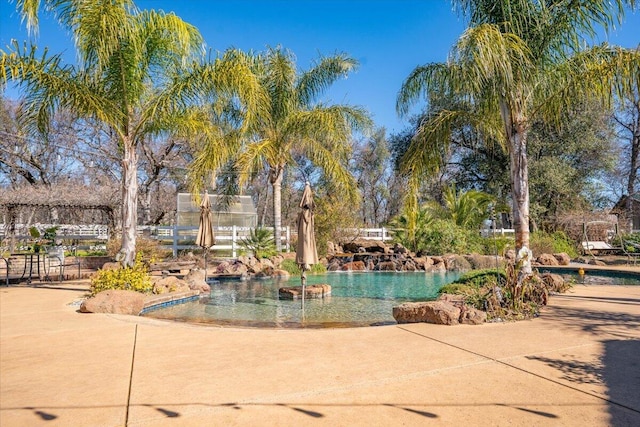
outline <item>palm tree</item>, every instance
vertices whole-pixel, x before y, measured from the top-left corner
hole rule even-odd
[[[350,197],[354,197],[356,186],[353,178],[346,168],[352,131],[367,129],[370,125],[370,120],[363,109],[347,105],[325,105],[316,101],[337,79],[344,77],[356,67],[356,60],[342,54],[322,58],[310,69],[301,73],[297,72],[294,55],[290,52],[278,47],[268,49],[265,53],[254,56],[254,68],[266,96],[255,121],[248,125],[250,131],[242,135],[232,132],[227,135],[225,148],[212,143],[204,148],[193,164],[193,174],[198,175],[219,169],[237,149],[241,152],[236,158],[235,166],[240,177],[241,184],[247,181],[252,172],[264,167],[268,168],[270,185],[273,191],[274,236],[277,250],[282,251],[280,236],[281,224],[281,187],[286,166],[295,165],[295,156],[304,156],[316,165],[322,168],[327,178]]]
[[[479,228],[482,223],[486,218],[489,211],[489,206],[494,201],[492,197],[486,193],[475,190],[471,190],[461,193],[457,191],[455,185],[444,187],[443,194],[443,205],[435,201],[426,203],[426,207],[433,217],[441,219],[446,219],[450,220],[458,226],[469,229]]]
[[[234,60],[240,56],[230,52],[210,63],[204,62],[204,47],[202,38],[197,29],[171,13],[138,10],[131,0],[49,0],[45,5],[73,35],[78,53],[79,66],[62,65],[59,55],[50,56],[46,51],[38,58],[35,46],[21,48],[17,43],[9,52],[2,51],[2,82],[14,81],[23,86],[26,103],[22,118],[35,131],[46,133],[52,113],[58,108],[67,108],[80,119],[95,119],[106,125],[117,138],[122,168],[122,239],[120,257],[122,264],[132,266],[135,259],[138,183],[137,179],[138,161],[137,147],[144,143],[146,137],[174,132],[184,135],[199,133],[214,139],[218,134],[207,127],[207,119],[192,104],[203,95],[210,95],[209,99],[229,98],[238,86],[238,80],[252,75],[247,67]],[[20,1],[18,5],[29,26],[37,26],[38,2]],[[255,80],[253,90],[259,89]]]
[[[404,82],[397,99],[397,110],[403,115],[423,95],[430,104],[438,105],[438,99],[449,98],[456,101],[458,108],[431,110],[420,126],[403,160],[403,170],[411,176],[411,188],[415,192],[421,174],[437,171],[444,153],[448,152],[451,128],[460,123],[470,125],[485,136],[485,141],[502,145],[509,155],[512,192],[512,207],[517,249],[529,254],[529,203],[527,137],[534,120],[557,121],[561,111],[590,95],[608,104],[614,95],[621,95],[640,83],[640,52],[602,45],[584,50],[584,38],[594,36],[598,25],[607,29],[622,18],[626,2],[633,5],[634,1],[586,0],[569,2],[562,0],[541,1],[531,0],[453,0],[470,20],[469,28],[458,39],[446,63],[434,63],[417,67]]]

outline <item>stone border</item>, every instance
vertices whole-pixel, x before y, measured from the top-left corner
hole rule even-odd
[[[187,291],[185,292],[181,292],[162,295],[152,296],[145,300],[144,306],[138,315],[140,316],[154,310],[184,303],[196,300],[200,298],[200,291]]]

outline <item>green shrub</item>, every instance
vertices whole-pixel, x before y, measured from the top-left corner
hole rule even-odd
[[[249,236],[240,240],[240,247],[246,251],[252,252],[255,257],[259,259],[262,258],[267,258],[277,254],[272,232],[268,229],[264,228],[256,228],[249,231]]]
[[[428,228],[422,231],[417,242],[417,250],[425,252],[431,255],[441,255],[449,253],[465,254],[466,253],[479,253],[483,252],[483,239],[479,234],[477,230],[468,229],[458,226],[451,220],[434,219],[430,224]]]
[[[286,259],[281,263],[279,268],[286,271],[292,275],[298,275],[302,273],[297,263],[292,259]],[[311,265],[311,270],[307,273],[314,274],[322,274],[326,273],[326,267],[322,264],[317,264]]]
[[[615,247],[620,247],[624,246],[625,251],[629,253],[636,253],[640,252],[640,233],[630,233],[632,234],[627,234],[616,237],[612,243]]]
[[[130,290],[143,293],[152,293],[153,287],[147,266],[142,261],[142,255],[138,253],[133,267],[129,267],[110,270],[98,270],[92,278],[90,287],[91,295],[95,295],[100,292],[113,289],[120,290]]]
[[[495,255],[504,256],[507,250],[515,248],[515,240],[513,237],[505,236],[489,236],[481,239],[480,242],[482,249],[480,253],[484,255]]]
[[[460,289],[471,288],[478,289],[487,286],[503,285],[506,281],[505,277],[505,273],[503,270],[497,271],[494,269],[483,269],[479,270],[474,270],[466,273],[456,280],[442,287],[439,291],[441,293],[445,293],[458,294]]]
[[[162,248],[160,242],[154,238],[137,237],[136,242],[136,254],[141,254],[143,259],[148,261],[165,259],[172,256],[172,250]],[[113,257],[117,255],[121,248],[121,238],[112,238],[107,243],[107,255]]]
[[[530,248],[534,254],[549,253],[551,254],[556,253],[567,253],[572,259],[579,255],[574,242],[562,231],[557,231],[553,233],[548,233],[539,231],[530,234]]]

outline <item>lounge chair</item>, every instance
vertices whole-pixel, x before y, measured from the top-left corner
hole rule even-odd
[[[596,253],[605,254],[617,253],[624,250],[622,248],[613,246],[607,242],[603,241],[584,241],[580,244],[582,244],[583,253],[586,254],[595,255]]]

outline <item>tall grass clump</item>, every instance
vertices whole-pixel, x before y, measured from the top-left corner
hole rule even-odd
[[[565,292],[571,285],[565,281],[561,284],[554,283],[550,276],[537,274],[523,275],[519,264],[508,263],[505,269],[497,270],[493,269],[477,270],[465,274],[457,280],[441,288],[439,292],[462,296],[464,302],[480,310],[486,311],[488,319],[503,319],[514,320],[530,318],[538,315],[541,307],[547,304],[550,292]]]
[[[286,271],[291,275],[297,275],[302,274],[299,265],[292,259],[284,259],[281,264],[279,268]],[[322,274],[326,273],[326,268],[323,264],[320,263],[311,265],[311,270],[307,273],[314,274]]]

